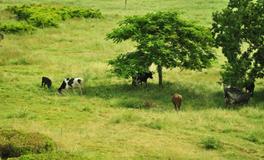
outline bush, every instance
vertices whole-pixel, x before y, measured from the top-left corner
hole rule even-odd
[[[216,139],[213,137],[207,137],[203,139],[202,139],[201,143],[204,148],[207,149],[218,149],[222,146],[221,145],[220,141]]]
[[[11,22],[1,23],[0,24],[0,32],[9,33],[18,33],[27,32],[31,32],[35,30],[35,29],[36,28],[31,25],[24,22],[23,22],[9,21]]]
[[[24,133],[14,130],[5,130],[0,128],[0,157],[3,158],[14,157],[18,157],[25,154],[36,153],[41,153],[53,151],[56,147],[56,145],[50,138],[38,133]]]
[[[88,8],[70,7],[57,8],[55,7],[38,5],[34,4],[30,4],[32,5],[12,6],[8,6],[7,10],[16,15],[17,19],[20,20],[24,20],[28,22],[30,24],[36,27],[42,28],[47,27],[57,27],[59,22],[67,19],[77,17],[82,18],[80,17],[87,18],[101,18],[102,16],[101,12],[98,10]]]
[[[100,10],[88,8],[86,9],[87,8],[71,7],[64,7],[60,9],[56,12],[61,16],[62,20],[66,20],[67,19],[76,17],[81,18],[101,18],[103,17],[101,12],[100,11]]]
[[[37,12],[33,14],[27,21],[32,25],[39,28],[52,27],[57,27],[59,23],[61,20],[60,14],[59,16],[58,14],[51,12],[44,13],[42,12]]]

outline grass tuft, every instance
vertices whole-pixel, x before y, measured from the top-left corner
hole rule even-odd
[[[135,122],[143,119],[139,116],[137,115],[136,115],[132,112],[126,112],[120,115],[115,116],[112,118],[111,118],[110,122],[113,123],[117,124],[121,123],[130,122]]]
[[[213,137],[207,137],[201,140],[201,145],[202,143],[203,148],[208,149],[208,150],[211,149],[215,150],[221,148],[221,144],[219,140]]]
[[[22,108],[17,111],[18,112],[10,113],[9,116],[8,114],[6,118],[9,119],[16,118],[21,119],[25,118],[29,119],[33,119],[37,116],[35,114],[29,111],[27,107],[23,108]]]

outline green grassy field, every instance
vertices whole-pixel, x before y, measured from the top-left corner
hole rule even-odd
[[[171,10],[180,12],[182,17],[210,28],[212,12],[224,8],[228,0],[141,0],[128,0],[128,7],[124,9],[124,0],[59,0],[55,3],[51,0],[0,0],[0,20],[5,21],[9,15],[3,10],[9,5],[36,3],[56,5],[71,5],[101,9],[104,19],[74,19],[61,22],[58,28],[39,29],[31,34],[6,34],[4,40],[0,42],[0,128],[11,128],[27,132],[39,132],[52,138],[58,145],[60,150],[67,151],[81,156],[85,159],[235,159],[264,159],[264,80],[258,80],[256,84],[256,92],[249,104],[234,110],[224,107],[222,88],[218,83],[220,76],[220,66],[225,61],[219,49],[215,49],[218,58],[210,69],[199,72],[175,69],[164,71],[164,88],[159,88],[157,74],[155,74],[148,87],[134,88],[130,86],[131,81],[117,78],[108,73],[109,67],[106,62],[121,53],[133,50],[134,46],[131,42],[125,42],[117,45],[110,41],[105,40],[106,34],[110,32],[124,16],[133,15],[142,15],[149,12]],[[83,77],[85,81],[85,94],[81,96],[76,92],[68,92],[62,96],[58,95],[56,91],[63,79],[68,76],[73,77]],[[176,113],[170,100],[170,96],[174,91],[183,95],[182,111]],[[40,88],[41,76],[49,76],[53,81],[53,90]],[[213,137],[221,145],[216,149],[204,149],[208,137]]]

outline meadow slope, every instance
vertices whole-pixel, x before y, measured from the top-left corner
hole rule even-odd
[[[73,19],[62,22],[58,28],[51,28],[39,29],[31,34],[7,34],[0,44],[0,128],[12,128],[28,132],[39,132],[52,138],[59,146],[59,150],[67,151],[81,156],[85,159],[241,159],[264,159],[264,80],[258,80],[256,84],[256,92],[249,104],[237,109],[229,109],[224,107],[222,88],[218,83],[220,76],[221,66],[225,60],[219,49],[215,49],[218,58],[210,68],[202,72],[174,69],[164,71],[164,88],[159,88],[157,74],[155,74],[148,87],[134,88],[130,86],[131,81],[117,78],[108,73],[109,67],[106,62],[121,53],[129,52],[134,49],[134,43],[126,42],[117,45],[110,41],[105,40],[106,34],[112,30],[123,17],[131,15],[141,15],[154,11],[180,11],[181,17],[210,28],[212,12],[224,8],[228,0],[128,0],[128,7],[124,10],[124,0],[57,0],[55,4],[53,0],[0,0],[0,21],[4,21],[12,15],[3,10],[8,6],[20,4],[41,3],[53,5],[72,5],[100,9],[104,16],[104,19]],[[77,93],[70,92],[60,96],[56,91],[64,77],[75,77],[83,77],[85,81],[85,94],[81,96]],[[181,112],[177,113],[173,110],[169,95],[174,92],[182,93],[184,99]],[[209,136],[219,141],[220,147],[214,150],[208,150],[203,147],[203,143]],[[40,88],[41,78],[44,74],[53,80],[53,86],[51,90]]]

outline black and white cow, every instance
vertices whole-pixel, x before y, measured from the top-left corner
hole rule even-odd
[[[76,88],[79,88],[82,95],[82,89],[83,79],[81,78],[67,78],[65,79],[64,79],[61,85],[58,89],[58,91],[61,95],[62,93],[63,89],[64,90]]]
[[[153,79],[153,73],[149,71],[149,72],[138,73],[138,74],[132,77],[132,85],[135,86],[140,85],[138,84],[142,85],[143,81],[147,86],[147,80],[148,78]]]
[[[47,86],[50,90],[52,83],[52,81],[47,77],[42,77],[42,81],[41,86],[43,87]]]
[[[233,105],[246,104],[248,103],[251,96],[251,93],[247,92],[246,93],[244,92],[240,89],[236,87],[226,86],[224,86],[224,95],[225,103],[226,107],[228,105]]]

